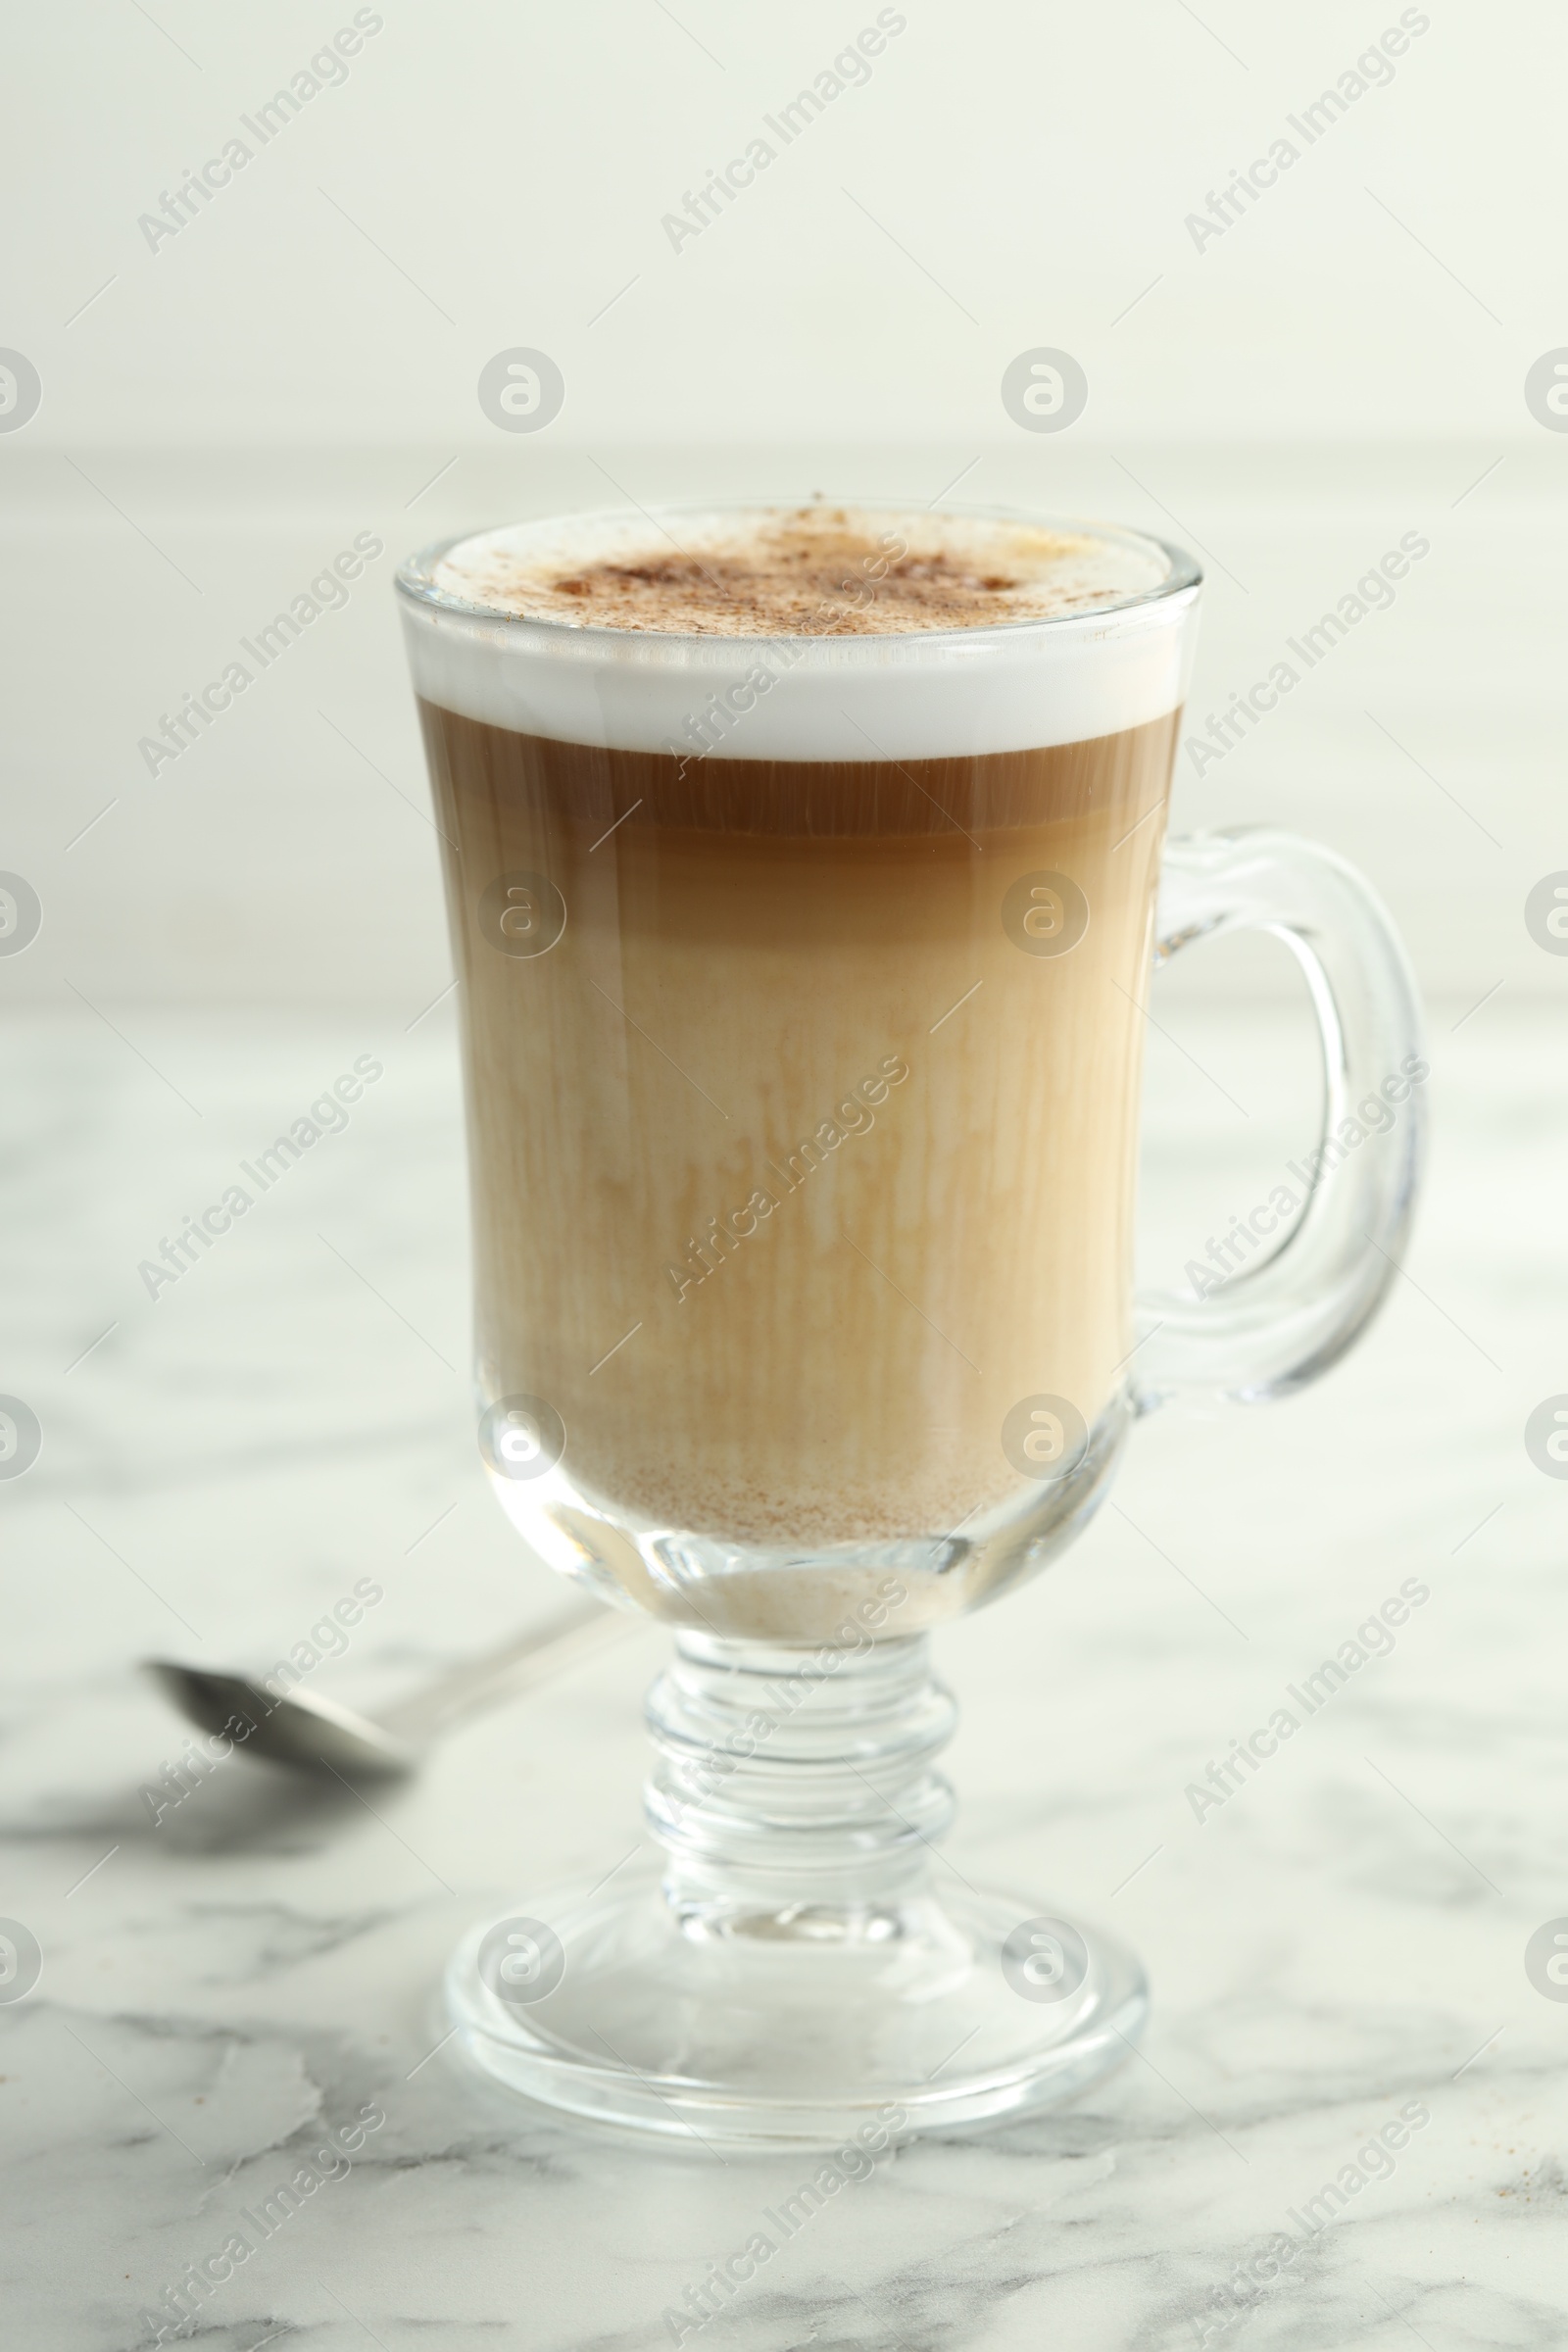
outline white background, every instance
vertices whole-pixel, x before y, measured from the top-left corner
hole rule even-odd
[[[1183,759],[1178,823],[1283,821],[1329,839],[1367,867],[1405,927],[1426,989],[1457,1017],[1486,991],[1551,992],[1561,972],[1524,931],[1526,891],[1568,859],[1559,807],[1554,675],[1567,597],[1559,558],[1568,443],[1529,415],[1523,377],[1568,331],[1557,251],[1563,24],[1545,6],[1433,8],[1394,72],[1309,148],[1286,126],[1400,17],[1396,7],[1267,11],[1232,0],[912,6],[864,86],[848,90],[706,231],[674,252],[661,220],[837,55],[876,11],[813,1],[787,11],[624,0],[569,8],[387,4],[380,32],[181,232],[151,249],[138,220],[353,18],[349,7],[107,3],[34,10],[9,28],[11,96],[3,162],[13,263],[0,337],[40,370],[39,413],[0,443],[8,536],[4,628],[18,670],[6,750],[5,866],[31,879],[46,907],[41,939],[0,973],[7,1002],[368,1005],[412,1015],[448,977],[423,780],[390,600],[391,562],[408,546],[504,514],[656,498],[811,491],[999,501],[1122,518],[1198,546],[1210,576],[1194,717],[1222,707],[1410,529],[1433,553],[1245,745],[1200,778]],[[137,742],[363,529],[384,538],[387,557],[178,762],[149,777]],[[475,397],[483,363],[516,344],[548,351],[567,384],[561,416],[534,436],[499,432]],[[1021,431],[999,397],[1006,363],[1042,344],[1073,352],[1091,385],[1084,416],[1055,436]],[[1186,219],[1284,131],[1304,152],[1254,208],[1199,251]],[[1218,955],[1196,987],[1232,986]]]

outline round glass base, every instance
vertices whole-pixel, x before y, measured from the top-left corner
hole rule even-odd
[[[1014,1898],[969,1892],[940,1904],[927,1886],[865,1909],[713,1909],[671,1902],[655,1871],[594,1888],[530,1897],[515,1915],[473,1930],[457,1951],[447,1977],[448,2007],[468,2055],[500,2082],[541,2104],[609,2123],[700,2141],[828,2146],[858,2138],[869,2149],[913,2132],[1028,2114],[1067,2098],[1123,2059],[1141,2032],[1149,2001],[1140,1964],[1112,1938]]]

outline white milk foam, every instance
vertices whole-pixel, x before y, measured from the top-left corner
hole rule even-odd
[[[414,557],[398,573],[414,682],[418,696],[469,718],[523,733],[607,749],[793,761],[965,757],[1092,740],[1159,718],[1184,702],[1192,659],[1198,567],[1178,551],[1129,531],[987,516],[874,509],[833,509],[855,535],[949,565],[1006,568],[1003,620],[943,625],[941,593],[907,629],[888,628],[885,611],[856,621],[858,588],[844,606],[814,599],[798,627],[768,634],[755,611],[733,624],[719,606],[670,633],[650,624],[666,593],[657,584],[632,620],[583,624],[584,608],[553,584],[591,565],[658,565],[671,550],[730,565],[800,511],[759,509],[648,517],[626,514],[566,516],[489,530]]]

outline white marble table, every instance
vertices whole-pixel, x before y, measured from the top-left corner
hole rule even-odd
[[[449,1006],[406,1031],[401,1016],[265,1025],[137,1015],[16,1025],[4,1043],[6,1333],[0,1387],[30,1401],[45,1431],[36,1467],[0,1488],[8,1576],[0,1911],[30,1929],[44,1955],[36,1989],[0,2009],[1,2254],[9,2340],[53,2352],[129,2352],[155,2339],[144,2314],[354,2119],[383,2118],[202,2306],[192,2338],[207,2346],[627,2352],[675,2339],[664,2314],[811,2169],[805,2161],[641,2147],[513,2110],[439,2055],[432,1980],[465,1921],[636,1838],[641,1692],[662,1649],[654,1629],[453,1740],[416,1783],[373,1797],[311,1794],[241,1760],[214,1773],[155,1824],[140,1792],[178,1752],[180,1733],[131,1664],[149,1650],[270,1660],[366,1575],[385,1589],[318,1686],[368,1697],[557,1603],[484,1494],[466,1416],[463,1195]],[[1526,1940],[1568,1907],[1563,1559],[1568,1492],[1526,1458],[1525,1415],[1568,1381],[1564,1023],[1498,1002],[1449,1033],[1461,1007],[1435,1017],[1433,1182],[1408,1272],[1365,1346],[1314,1393],[1273,1411],[1148,1425],[1109,1506],[1073,1556],[1024,1593],[941,1637],[938,1655],[961,1701],[956,1862],[1113,1919],[1147,1959],[1156,2002],[1145,2052],[1079,2105],[1025,2127],[902,2147],[814,2217],[689,2344],[1004,2352],[1222,2343],[1267,2348],[1555,2346],[1568,2334],[1568,2010],[1526,1980]],[[1149,1230],[1152,1255],[1174,1266],[1303,1138],[1298,1027],[1177,1004],[1152,1054]],[[361,1053],[385,1066],[354,1114],[173,1287],[149,1299],[136,1266]],[[1409,1578],[1431,1596],[1268,1767],[1200,1825],[1183,1790]],[[1286,2232],[1296,2252],[1243,2306],[1229,2283]],[[1356,2157],[1402,2111],[1427,2117],[1389,2156]]]

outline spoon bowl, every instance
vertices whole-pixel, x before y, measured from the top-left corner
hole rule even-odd
[[[281,1694],[246,1675],[167,1659],[145,1659],[144,1668],[180,1713],[210,1736],[231,1739],[242,1752],[298,1769],[328,1772],[344,1778],[404,1775],[416,1768],[428,1746],[456,1722],[499,1702],[520,1689],[648,1622],[638,1611],[608,1608],[594,1601],[447,1671],[371,1718],[322,1693],[296,1688]]]
[[[169,1660],[146,1660],[146,1670],[179,1712],[208,1735],[230,1738],[249,1754],[306,1770],[323,1769],[352,1777],[400,1775],[415,1769],[421,1751],[380,1724],[325,1695],[301,1690],[279,1696],[248,1677]]]

